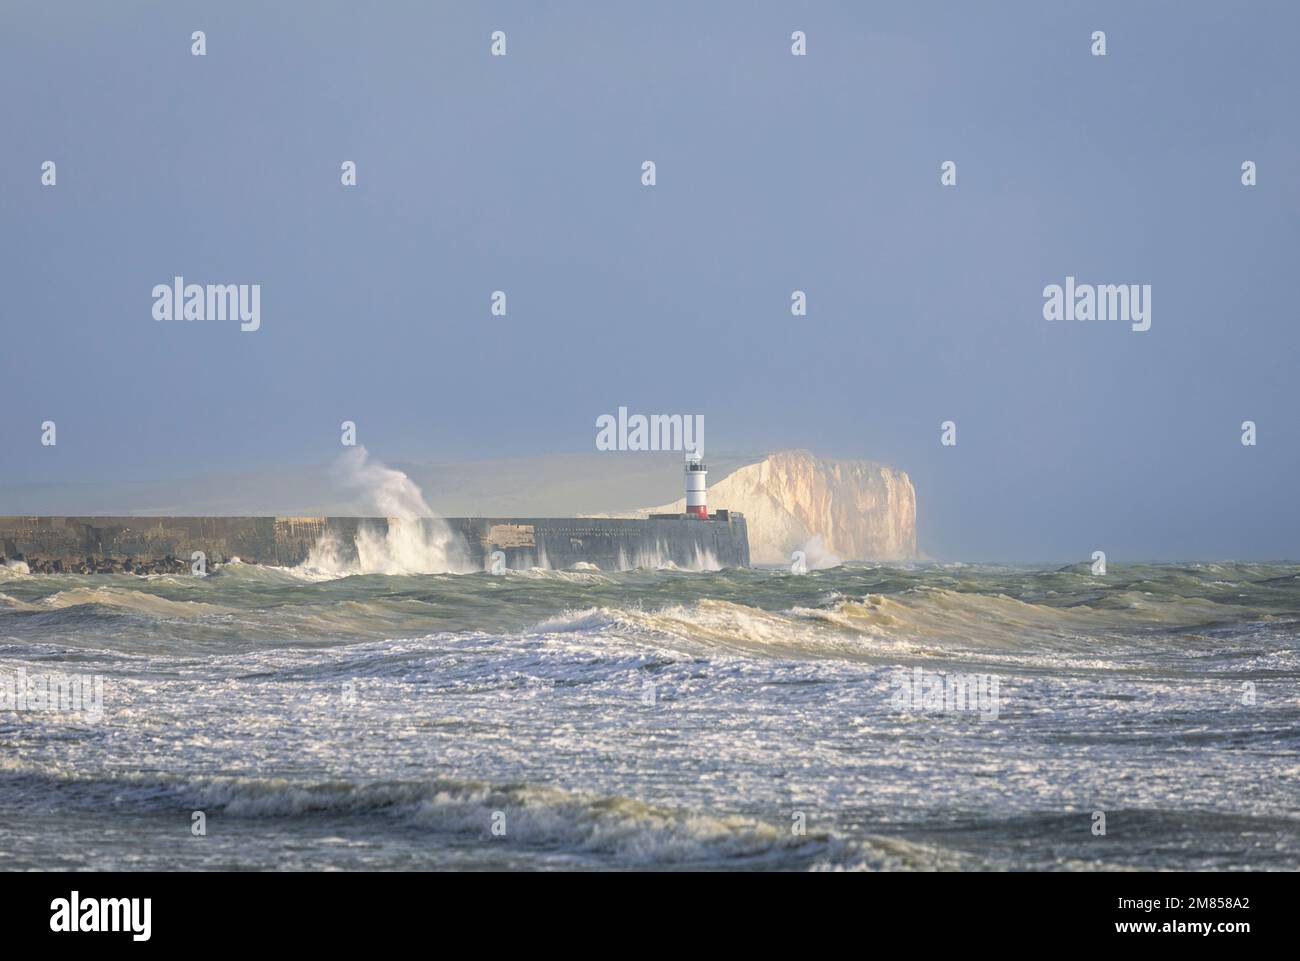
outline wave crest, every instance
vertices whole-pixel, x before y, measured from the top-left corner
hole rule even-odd
[[[436,833],[472,836],[517,848],[593,856],[631,866],[647,864],[689,866],[738,864],[818,870],[932,869],[952,859],[950,854],[899,840],[871,837],[852,841],[829,831],[795,835],[789,827],[738,814],[702,812],[652,805],[621,796],[576,792],[538,784],[496,784],[448,779],[358,782],[343,780],[311,781],[238,777],[160,778],[155,775],[123,775],[111,779],[54,775],[20,761],[0,761],[0,785],[20,795],[59,788],[60,804],[99,804],[111,797],[115,806],[155,812],[203,810],[210,818],[266,819],[316,817],[381,817]]]

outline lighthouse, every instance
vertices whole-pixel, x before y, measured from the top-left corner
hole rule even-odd
[[[703,461],[701,449],[697,447],[696,451],[688,452],[685,467],[686,491],[686,512],[688,516],[708,520],[706,489],[707,470]]]

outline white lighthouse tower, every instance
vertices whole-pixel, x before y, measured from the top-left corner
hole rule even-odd
[[[687,453],[685,469],[686,489],[686,515],[708,520],[706,488],[707,470],[703,460],[702,445]]]

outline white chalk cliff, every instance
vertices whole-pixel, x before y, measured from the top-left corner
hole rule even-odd
[[[787,564],[794,550],[806,550],[810,567],[828,553],[847,560],[902,560],[916,557],[916,493],[907,474],[888,465],[866,460],[839,460],[820,458],[803,449],[774,452],[756,463],[739,468],[715,483],[711,475],[707,500],[711,511],[722,508],[743,512],[747,521],[752,563]],[[684,499],[636,513],[673,513],[685,511]]]

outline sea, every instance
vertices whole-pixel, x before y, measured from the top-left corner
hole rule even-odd
[[[821,570],[545,569],[459,574],[370,573],[229,563],[202,575],[42,575],[0,566],[0,870],[64,870],[1296,870],[1300,865],[1300,565],[1246,563],[1112,564],[1100,575],[1088,565],[842,564]]]

